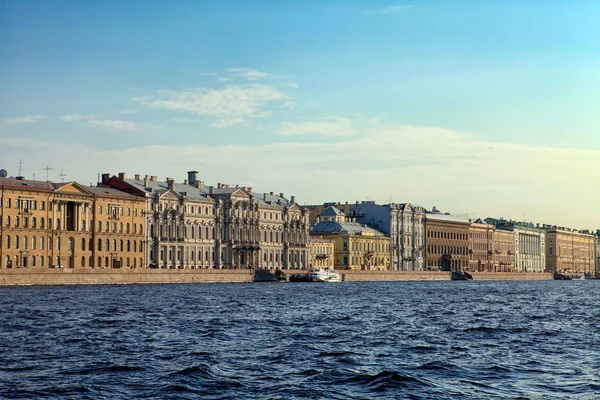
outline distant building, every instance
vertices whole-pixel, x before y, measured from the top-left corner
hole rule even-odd
[[[561,271],[574,274],[589,274],[594,275],[596,270],[596,259],[595,255],[596,239],[594,235],[588,232],[587,233],[562,227],[544,225],[543,227],[546,233],[546,250],[547,270],[553,272],[560,272]]]
[[[335,242],[335,259],[334,264],[337,269],[367,270],[390,270],[390,238],[380,231],[366,225],[355,222],[336,207],[330,206],[321,212],[318,221],[311,226],[310,235],[329,239]]]
[[[425,216],[426,242],[426,270],[450,270],[455,271],[468,269],[470,264],[470,257],[469,253],[470,243],[469,237],[471,224],[469,220],[441,213],[434,207],[432,211],[428,211]]]
[[[425,263],[425,208],[408,203],[397,204],[393,203],[380,205],[371,200],[353,203],[325,203],[321,205],[306,206],[310,214],[311,223],[315,223],[320,213],[328,207],[333,206],[355,221],[381,231],[391,238],[390,257],[393,270],[423,270]]]
[[[85,186],[75,182],[59,183],[28,180],[18,178],[0,178],[0,268],[24,267],[28,268],[56,266],[70,268],[90,267],[117,268],[133,268],[145,266],[145,252],[144,200],[120,190]]]
[[[596,265],[596,276],[600,277],[600,230],[597,230],[595,237],[596,245],[595,245]]]
[[[493,249],[494,241],[494,225],[489,224],[481,219],[477,219],[471,222],[469,232],[469,270],[483,272],[483,271],[492,272],[495,270],[493,257],[494,253]]]
[[[251,187],[235,187],[219,183],[217,187],[205,186],[203,181],[197,180],[197,171],[190,171],[184,183],[176,183],[174,179],[168,178],[163,182],[152,176],[135,175],[133,179],[128,178],[122,173],[117,176],[103,175],[102,185],[118,188],[144,198],[146,202],[146,221],[149,235],[147,252],[150,265],[160,268],[252,268],[307,269],[309,261],[308,236],[309,230],[308,216],[305,210],[296,203],[294,195],[288,200],[280,193],[255,193]]]
[[[545,241],[546,237],[545,231],[531,223],[500,219],[490,218],[485,218],[486,222],[495,225],[496,229],[513,232],[514,236],[514,246],[515,260],[514,269],[518,272],[546,272],[546,245]]]
[[[335,246],[335,241],[312,236],[309,239],[309,249],[310,253],[309,266],[311,268],[334,268]]]
[[[493,258],[494,272],[514,272],[515,264],[515,234],[512,230],[494,229]]]

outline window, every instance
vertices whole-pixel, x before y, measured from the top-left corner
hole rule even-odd
[[[45,202],[43,201],[41,201],[40,206],[40,210],[44,210],[45,208]],[[43,266],[42,264],[44,263],[42,261],[40,264]]]
[[[102,206],[98,206],[98,214],[102,214]]]
[[[40,249],[43,250],[44,248],[44,237],[42,237],[44,236],[40,237]],[[43,267],[43,262],[41,262],[39,263],[42,264]]]
[[[32,219],[32,227],[35,228],[37,227],[37,220],[34,216]]]
[[[12,199],[8,198],[6,200],[6,207],[9,208],[11,207],[11,200]]]
[[[11,243],[10,236],[8,235],[6,236],[5,247],[6,249],[10,249]]]
[[[15,218],[15,227],[19,227],[19,218],[17,215]]]
[[[15,236],[14,245],[15,243],[15,249],[18,249],[19,247],[19,237],[17,236]]]
[[[56,222],[56,229],[59,230],[61,229],[61,223],[60,219],[57,219]]]
[[[59,250],[60,250],[60,238],[57,238],[56,241],[56,249]]]
[[[81,245],[81,250],[84,251],[86,250],[86,239],[84,238],[82,238]]]
[[[36,237],[32,237],[31,242],[31,247],[32,249],[36,249]]]
[[[9,227],[11,222],[11,220],[10,216],[7,216],[6,219],[6,226]]]
[[[97,249],[98,251],[102,251],[102,243],[101,239],[98,239],[98,244]],[[100,261],[99,264],[98,266],[100,266]]]

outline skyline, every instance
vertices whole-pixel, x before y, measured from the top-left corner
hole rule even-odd
[[[593,18],[600,9],[596,2],[533,4],[514,2],[356,2],[288,3],[250,2],[147,2],[143,8],[135,2],[3,2],[0,23],[4,40],[0,62],[0,166],[16,176],[21,158],[25,177],[45,178],[44,166],[66,171],[66,181],[93,182],[99,172],[157,175],[183,181],[188,170],[200,170],[199,178],[212,185],[220,182],[295,195],[301,204],[364,200],[408,202],[453,213],[521,219],[581,229],[599,229],[600,214],[593,212],[599,192],[600,150],[599,119],[594,113],[600,100],[599,55],[600,31]]]

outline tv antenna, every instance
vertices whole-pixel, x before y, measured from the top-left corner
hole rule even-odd
[[[47,183],[49,180],[49,171],[53,169],[52,168],[48,166],[47,166],[44,168],[42,169],[46,171],[47,179]]]
[[[61,169],[61,173],[59,175],[61,178],[61,182],[64,183],[64,177],[67,176],[64,172],[65,171]]]
[[[22,166],[23,162],[21,158],[19,161],[19,176],[22,176]]]

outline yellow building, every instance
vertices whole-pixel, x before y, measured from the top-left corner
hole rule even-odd
[[[469,229],[469,269],[472,271],[477,271],[481,272],[485,271],[490,272],[494,272],[493,255],[494,233],[494,226],[480,219],[471,222]]]
[[[335,249],[334,266],[338,269],[367,270],[391,270],[390,255],[390,238],[386,237],[384,233],[364,225],[348,220],[345,214],[335,207],[331,206],[321,212],[317,223],[311,226],[311,236],[323,237],[334,241]]]
[[[560,227],[551,227],[545,224],[546,236],[546,266],[548,271],[553,272],[563,272],[582,275],[587,274],[595,275],[595,239],[593,234],[584,233],[579,231]]]
[[[514,231],[499,229],[495,229],[493,235],[493,264],[494,272],[513,272],[515,267],[515,235]]]
[[[57,183],[28,180],[18,178],[0,178],[0,214],[1,218],[0,231],[1,242],[0,249],[0,268],[23,267],[50,267],[55,266],[71,268],[78,267],[141,267],[145,265],[144,200],[114,189],[84,186],[75,182]]]
[[[309,264],[310,268],[334,268],[335,241],[330,240],[313,236],[309,238],[308,244],[310,253]]]

